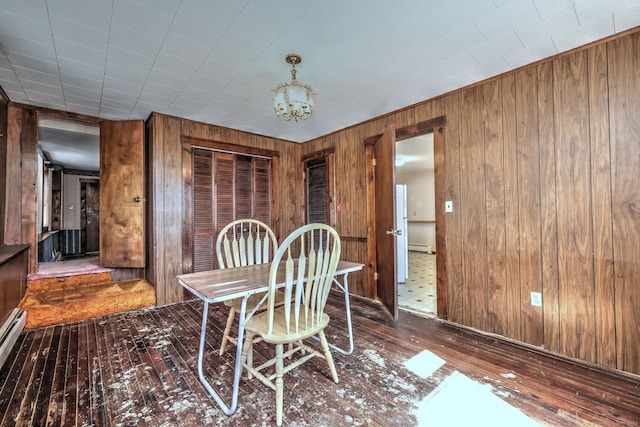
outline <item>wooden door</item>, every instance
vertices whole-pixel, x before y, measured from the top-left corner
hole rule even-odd
[[[105,121],[100,122],[100,177],[101,182],[100,197],[100,264],[107,267],[145,268],[145,253],[144,216],[145,210],[144,179],[145,174],[144,163],[144,121]]]
[[[389,125],[382,136],[378,140],[374,145],[375,159],[374,177],[375,181],[375,221],[377,278],[377,294],[383,305],[387,308],[394,319],[398,319],[398,305],[397,296],[398,290],[396,258],[397,254],[396,236],[394,232],[396,220],[395,215],[395,129],[393,125]]]
[[[83,253],[99,252],[99,224],[100,220],[99,211],[99,182],[94,180],[81,180],[81,247]]]

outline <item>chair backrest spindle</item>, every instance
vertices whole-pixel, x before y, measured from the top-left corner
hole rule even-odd
[[[275,254],[271,265],[269,297],[267,302],[268,322],[268,331],[272,334],[274,327],[275,290],[280,284],[284,284],[284,327],[288,333],[293,332],[298,333],[303,330],[316,326],[322,321],[325,306],[339,260],[341,251],[341,242],[338,234],[334,228],[324,224],[309,224],[294,231],[284,240]]]
[[[252,219],[242,219],[233,221],[225,226],[218,235],[216,242],[216,252],[218,263],[220,269],[251,265],[270,262],[270,254],[274,253],[278,247],[277,239],[273,231],[264,223],[258,220]]]

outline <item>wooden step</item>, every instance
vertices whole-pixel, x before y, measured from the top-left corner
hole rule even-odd
[[[73,322],[144,307],[149,307],[155,305],[155,290],[145,279],[136,279],[127,281],[115,282],[110,281],[99,283],[87,284],[73,288],[67,286],[60,289],[51,289],[39,290],[29,287],[25,296],[19,306],[27,312],[27,318],[25,329],[30,329],[64,323]]]
[[[94,273],[80,274],[60,277],[44,278],[34,280],[30,280],[27,284],[28,289],[39,292],[44,291],[50,291],[72,289],[85,286],[91,286],[97,284],[111,282],[112,280],[111,272],[100,272],[98,273]]]

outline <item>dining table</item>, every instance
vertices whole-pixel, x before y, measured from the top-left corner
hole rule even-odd
[[[260,264],[223,269],[219,269],[178,275],[177,279],[181,286],[198,298],[203,301],[203,308],[198,355],[198,375],[202,384],[226,415],[232,415],[237,409],[238,397],[241,369],[241,358],[245,324],[259,307],[252,308],[247,314],[247,301],[251,295],[265,293],[269,290],[269,275],[271,267],[271,263]],[[242,303],[238,321],[238,331],[231,403],[227,404],[205,376],[203,367],[209,309],[209,304],[221,303],[236,298],[242,298]],[[344,293],[345,303],[345,313],[349,343],[348,349],[342,348],[332,343],[328,343],[331,348],[345,355],[351,354],[354,349],[353,331],[349,298],[348,277],[349,273],[361,270],[364,264],[340,260],[333,278],[334,285]],[[276,287],[284,287],[284,276],[276,278]]]

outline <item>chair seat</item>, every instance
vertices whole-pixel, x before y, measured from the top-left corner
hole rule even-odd
[[[285,326],[285,314],[284,307],[282,306],[274,310],[274,326],[271,334],[268,334],[268,326],[269,314],[265,311],[255,315],[248,321],[245,327],[246,330],[262,337],[263,341],[273,344],[284,344],[299,341],[310,337],[317,334],[325,328],[328,324],[330,319],[327,313],[323,313],[320,322],[312,326],[303,329],[304,321],[300,321],[299,331],[296,333],[295,319],[293,310],[291,310],[290,321],[290,331],[288,332]]]
[[[257,294],[254,294],[250,296],[247,302],[246,309],[247,313],[259,304],[263,297],[264,297],[265,293],[261,293]],[[242,298],[236,298],[223,303],[228,307],[233,308],[236,312],[240,312],[242,303]],[[284,293],[279,289],[276,293],[276,305],[284,305]],[[266,309],[266,305],[264,303],[262,309]]]

